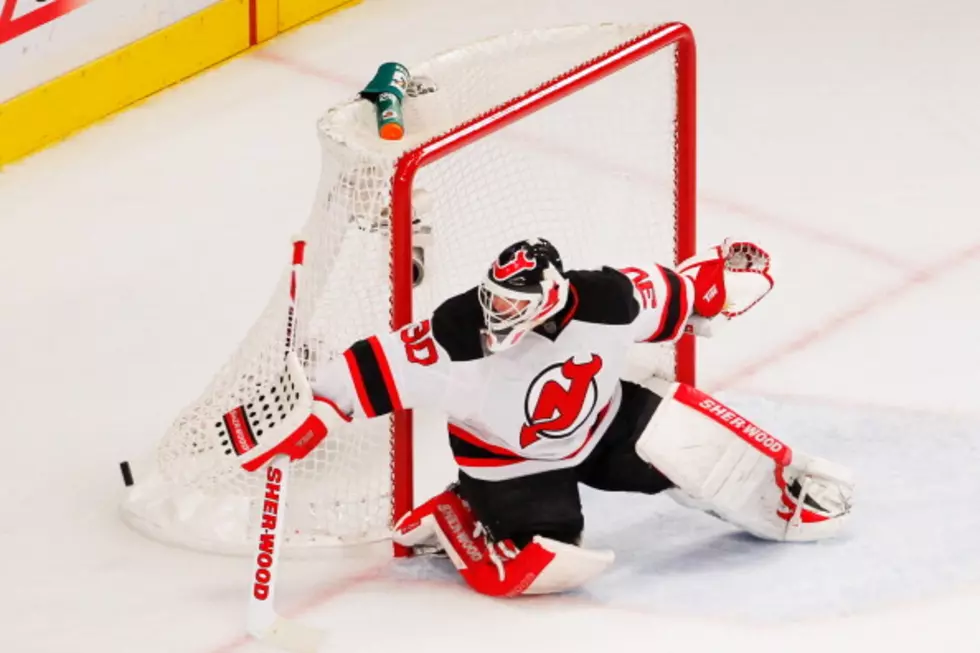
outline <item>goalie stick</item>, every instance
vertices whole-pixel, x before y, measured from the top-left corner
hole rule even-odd
[[[283,543],[290,462],[290,456],[281,454],[273,457],[265,467],[265,479],[263,497],[257,501],[252,523],[258,524],[253,575],[246,617],[246,630],[253,637],[267,644],[296,653],[315,653],[325,635],[324,631],[281,617],[275,610],[276,582]],[[292,352],[295,332],[296,302],[300,270],[303,264],[305,241],[294,240],[293,255],[289,294],[290,300],[287,319],[286,350]]]
[[[275,591],[286,513],[285,499],[287,494],[290,460],[287,455],[278,455],[273,458],[265,468],[265,489],[263,498],[258,503],[259,534],[257,544],[253,582],[246,618],[246,628],[249,634],[264,643],[297,653],[315,653],[325,635],[324,631],[281,617],[275,610]]]

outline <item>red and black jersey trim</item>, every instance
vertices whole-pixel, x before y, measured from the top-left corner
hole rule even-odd
[[[661,266],[660,270],[667,285],[667,294],[663,302],[664,309],[661,323],[655,333],[647,339],[647,342],[654,342],[669,341],[674,339],[683,325],[686,316],[687,292],[685,284],[679,275],[671,269]]]
[[[497,467],[510,465],[530,460],[510,450],[487,443],[474,434],[455,424],[449,424],[448,427],[451,450],[458,465],[470,467]],[[580,446],[573,452],[565,456],[562,460],[567,460],[575,457],[585,448],[607,416],[612,405],[611,400],[599,411],[585,438]]]
[[[373,417],[384,415],[403,408],[392,373],[383,349],[377,338],[373,337],[357,342],[344,352],[344,357],[347,363],[361,407],[366,416]]]
[[[455,424],[448,424],[450,446],[457,464],[461,466],[476,467],[493,467],[509,465],[525,461],[526,459],[510,450],[483,442],[480,438]]]

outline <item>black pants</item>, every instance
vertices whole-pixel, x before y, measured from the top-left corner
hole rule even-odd
[[[527,545],[535,534],[568,543],[577,543],[585,526],[578,487],[579,483],[604,491],[655,494],[674,486],[670,481],[636,454],[635,443],[662,399],[646,388],[624,381],[620,408],[600,442],[584,461],[575,467],[546,472],[502,481],[485,481],[476,479],[459,471],[459,493],[470,505],[476,517],[496,540],[512,539],[520,548]]]

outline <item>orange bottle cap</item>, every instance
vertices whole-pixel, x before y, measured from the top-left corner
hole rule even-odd
[[[393,122],[382,125],[379,130],[379,133],[382,139],[389,140],[400,140],[404,134],[404,130],[402,126]]]

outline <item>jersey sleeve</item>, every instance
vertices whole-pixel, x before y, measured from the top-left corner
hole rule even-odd
[[[424,319],[387,334],[370,336],[353,344],[341,354],[318,368],[312,386],[315,394],[330,399],[342,410],[357,417],[379,417],[398,410],[426,407],[443,409],[452,373],[452,362],[446,351],[433,337],[431,319]]]
[[[340,355],[316,369],[312,384],[315,394],[329,399],[347,414],[362,417],[382,416],[397,410],[426,407],[448,412],[455,388],[453,378],[457,363],[483,357],[481,342],[482,313],[475,288],[444,301],[431,316],[390,333],[372,336],[356,342]]]
[[[643,268],[635,267],[621,268],[619,271],[629,278],[633,286],[634,296],[640,307],[639,313],[633,322],[635,342],[674,342],[683,334],[685,326],[693,311],[694,286],[692,280],[664,266],[654,264]]]

